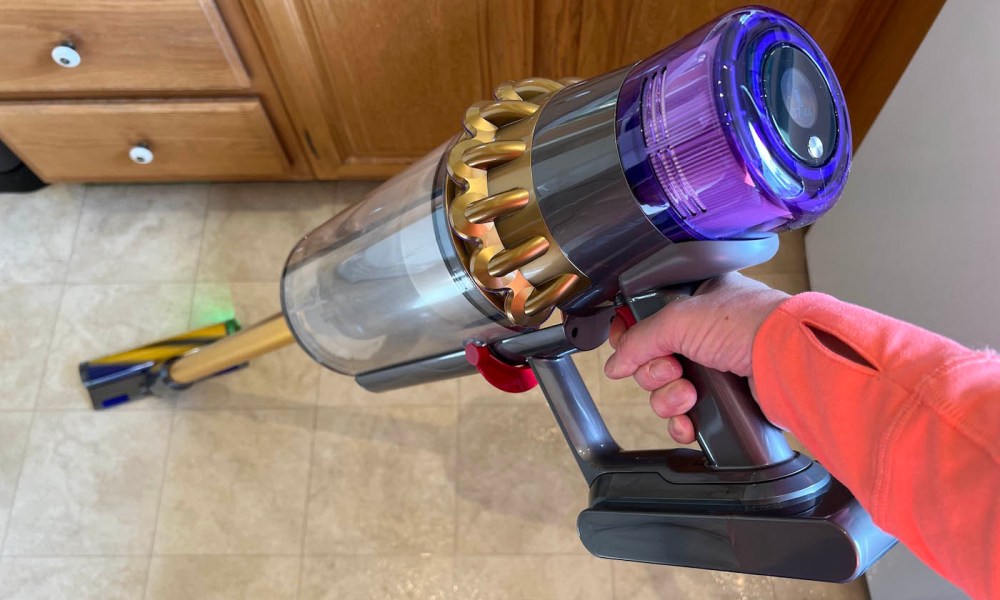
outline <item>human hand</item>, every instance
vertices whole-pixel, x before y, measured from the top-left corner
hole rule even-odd
[[[659,417],[669,419],[668,430],[672,438],[679,443],[692,443],[695,438],[694,426],[686,413],[694,406],[697,396],[694,386],[682,376],[682,370],[675,353],[708,367],[747,377],[752,375],[751,361],[753,340],[764,321],[789,295],[739,274],[733,273],[710,281],[701,287],[695,296],[674,301],[651,317],[626,330],[625,325],[617,318],[610,328],[610,343],[616,351],[605,364],[605,374],[612,379],[621,379],[632,376],[641,387],[650,393],[650,406]]]

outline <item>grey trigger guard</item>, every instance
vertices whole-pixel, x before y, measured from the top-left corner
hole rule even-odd
[[[750,469],[770,466],[790,460],[794,455],[780,430],[766,420],[752,396],[747,379],[703,366],[682,356],[678,356],[685,378],[692,382],[698,394],[698,402],[688,414],[694,424],[698,443],[703,451],[709,465],[718,469]],[[769,235],[758,239],[685,242],[671,245],[621,275],[620,284],[622,297],[637,321],[648,318],[674,300],[691,295],[706,280],[734,271],[765,262],[775,255],[778,247],[777,235]]]

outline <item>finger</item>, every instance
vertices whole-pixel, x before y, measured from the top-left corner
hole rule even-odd
[[[677,443],[684,444],[689,444],[695,442],[695,432],[693,424],[690,418],[684,414],[671,418],[668,424],[668,431],[670,435]]]
[[[681,377],[682,373],[682,368],[678,360],[673,356],[656,358],[638,368],[633,375],[637,383],[644,389],[651,392],[660,388]]]
[[[620,337],[624,334],[627,329],[626,325],[620,317],[616,317],[612,320],[609,332],[609,341],[612,348],[616,348]]]
[[[689,300],[683,299],[674,302],[659,311],[651,318],[641,321],[621,335],[617,341],[616,351],[609,359],[605,368],[606,375],[614,380],[632,375],[639,366],[655,358],[671,355],[679,352],[678,343],[678,335],[683,325],[677,323],[678,307]]]
[[[669,418],[685,414],[693,408],[697,400],[697,393],[692,383],[685,379],[678,379],[654,391],[650,396],[650,405],[654,413],[663,418]]]

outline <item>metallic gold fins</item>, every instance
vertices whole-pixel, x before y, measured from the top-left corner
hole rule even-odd
[[[524,266],[543,255],[551,246],[545,237],[535,236],[510,249],[500,251],[491,258],[488,263],[488,271],[492,277],[502,277]]]
[[[468,271],[484,297],[505,314],[514,325],[525,327],[537,326],[544,322],[559,303],[585,288],[590,282],[567,258],[544,222],[536,199],[531,174],[531,143],[540,109],[554,93],[574,81],[533,78],[504,82],[495,91],[495,101],[476,102],[465,113],[465,133],[450,148],[447,159],[448,177],[445,188],[445,200],[454,244]]]
[[[500,84],[497,88],[495,95],[499,100],[520,100],[535,101],[538,97],[560,90],[565,84],[544,78],[528,78],[515,82],[505,82]]]
[[[530,198],[529,193],[526,189],[516,188],[477,201],[468,205],[465,212],[466,219],[470,222],[476,224],[484,224],[495,220],[505,215],[513,213],[528,205]]]
[[[525,301],[524,312],[530,316],[537,314],[556,304],[569,295],[578,281],[578,276],[571,274],[566,274],[549,281],[534,290]]]
[[[526,143],[519,141],[494,141],[472,147],[464,151],[462,155],[462,162],[473,168],[487,168],[508,162],[521,156],[526,151]]]
[[[479,110],[482,117],[493,124],[499,126],[505,125],[518,120],[529,117],[535,113],[539,107],[538,105],[530,102],[520,101],[500,101],[483,104]]]

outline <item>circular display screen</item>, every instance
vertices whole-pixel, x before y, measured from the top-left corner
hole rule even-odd
[[[762,86],[765,96],[765,106],[772,122],[786,147],[800,160],[811,166],[816,166],[827,163],[836,147],[837,127],[834,99],[827,83],[815,63],[803,52],[794,46],[783,44],[768,52],[764,60]]]
[[[815,124],[817,116],[817,100],[815,91],[806,76],[794,66],[782,73],[780,85],[782,98],[785,108],[795,123],[801,127],[808,128]]]

